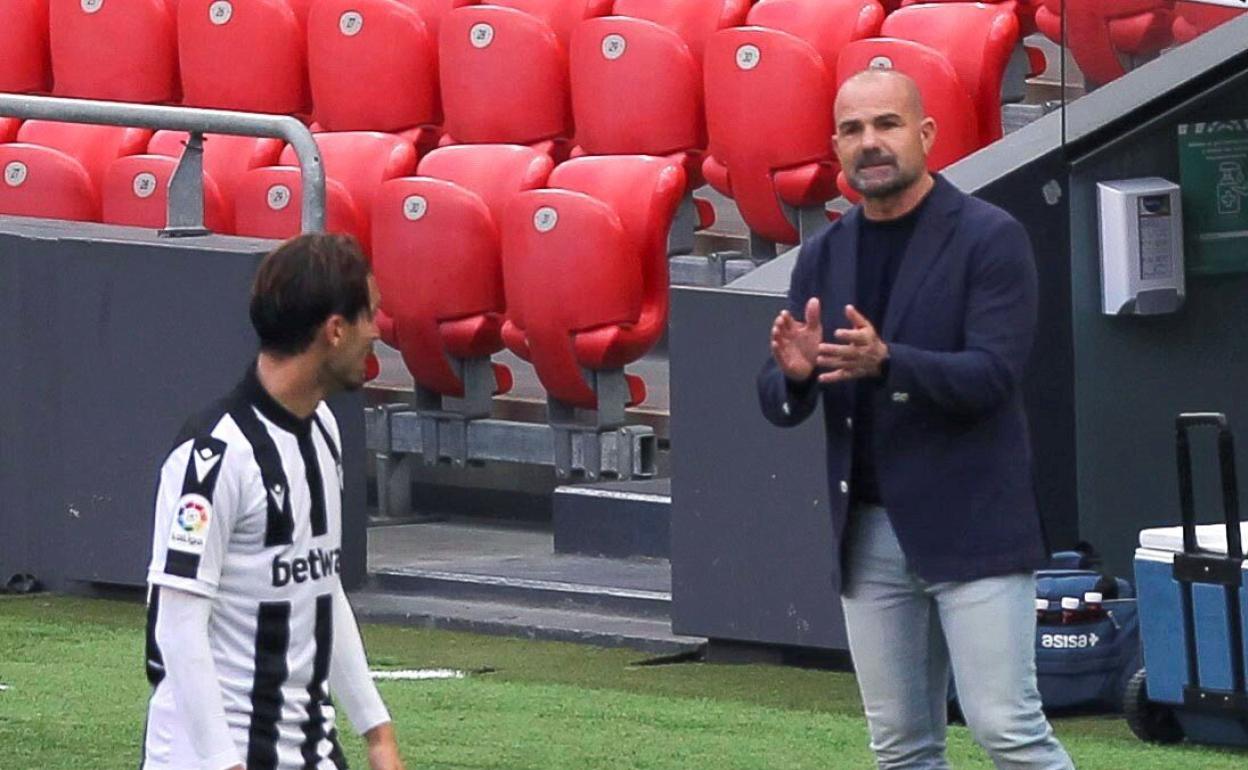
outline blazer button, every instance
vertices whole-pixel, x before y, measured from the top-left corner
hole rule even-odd
[[[848,494],[849,490],[849,485],[846,480],[842,480],[839,486],[841,494]]]
[[[782,413],[786,416],[791,416],[791,408],[789,402],[784,402],[781,407]]]
[[[847,417],[845,420],[845,427],[850,430],[854,429],[853,428],[853,421],[852,417]]]
[[[896,391],[892,393],[891,396],[892,401],[896,403],[907,403],[911,395],[907,392]]]

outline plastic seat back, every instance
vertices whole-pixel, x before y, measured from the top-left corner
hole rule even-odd
[[[310,97],[307,79],[305,28],[307,0],[178,0],[177,19],[179,54],[183,87],[183,100],[186,105],[282,114],[309,114]]]
[[[162,131],[155,134],[149,144],[147,154],[124,158],[113,163],[108,172],[103,193],[103,221],[161,229],[167,224],[168,184],[182,155],[187,136],[184,132]],[[245,171],[278,163],[284,143],[276,139],[208,134],[203,141],[204,225],[214,232],[234,234],[234,199],[238,184]]]
[[[27,121],[19,128],[15,142],[0,145],[0,213],[97,222],[100,218],[101,192],[108,166],[117,158],[142,152],[152,132],[143,129],[57,123],[45,121]]]
[[[1018,20],[1011,5],[972,3],[937,3],[911,6],[899,10],[888,16],[881,29],[881,36],[898,38],[921,43],[939,52],[950,62],[975,106],[978,118],[978,143],[986,145],[1002,137],[1001,106],[1002,84],[1006,69],[1019,44]]]
[[[394,132],[441,122],[436,33],[437,19],[423,16],[424,8],[435,4],[413,0],[314,0],[308,16],[308,55],[309,73],[316,123],[328,131],[368,130]],[[465,4],[462,0],[454,0],[457,6]],[[436,14],[435,7],[426,12]]]
[[[1191,2],[1177,2],[1175,10],[1175,14],[1172,26],[1175,42],[1180,43],[1189,42],[1204,33],[1244,13],[1244,9],[1238,8],[1214,6]]]
[[[690,0],[681,4],[661,0],[617,0],[613,15],[584,21],[573,32],[570,53],[571,90],[578,148],[588,154],[622,154],[639,153],[659,155],[702,150],[706,145],[701,62],[706,41],[715,31],[742,23],[748,5],[742,0]]]
[[[13,92],[45,92],[51,87],[51,69],[49,49],[49,17],[48,0],[7,0],[0,4],[0,91]]]
[[[507,5],[469,6],[453,10],[444,18],[439,36],[439,54],[446,143],[491,143],[544,144],[559,155],[573,130],[568,78],[567,37],[575,23],[605,11],[609,4],[581,0],[510,0]]]
[[[382,183],[390,179],[412,174],[416,168],[416,152],[411,143],[393,135],[376,132],[337,132],[316,135],[326,174],[327,231],[353,234],[367,253],[370,245],[370,222],[374,196]],[[301,231],[302,180],[294,148],[287,147],[280,156],[279,165],[246,171],[239,182],[235,205],[236,230],[238,234],[262,237],[287,238]]]
[[[831,145],[833,109],[836,86],[836,57],[847,42],[877,34],[884,10],[875,0],[764,0],[749,11],[748,26],[720,31],[710,38],[704,60],[709,149],[703,172],[716,188],[733,198],[746,223],[754,232],[776,242],[797,243],[798,232],[783,206],[815,205],[835,194],[834,181],[837,168]],[[796,171],[808,180],[799,198],[783,197],[776,183],[777,172]]]
[[[1066,15],[1065,42],[1089,85],[1094,87],[1111,81],[1126,73],[1123,57],[1149,56],[1158,52],[1171,43],[1173,35],[1173,0],[1118,0],[1108,3],[1098,0],[1043,0],[1043,5],[1036,10],[1036,23],[1041,32],[1055,42],[1062,42],[1062,15]]]
[[[682,168],[671,160],[647,156],[600,156],[574,159],[554,169],[547,188],[517,194],[503,217],[503,266],[508,313],[503,338],[514,352],[531,361],[548,393],[560,401],[584,408],[596,408],[598,396],[581,370],[616,370],[641,357],[660,337],[666,325],[668,278],[665,239],[685,182]],[[644,386],[636,379],[629,381],[633,404],[644,398]]]
[[[505,308],[499,231],[503,210],[516,193],[544,185],[553,165],[549,156],[534,149],[516,145],[460,145],[438,149],[426,156],[418,168],[419,176],[394,179],[383,184],[373,208],[373,267],[382,295],[382,311],[391,319],[392,339],[386,340],[400,351],[417,384],[446,396],[463,397],[465,384],[451,359],[484,358],[502,349],[501,327]],[[506,390],[503,376],[499,374],[498,391]]]
[[[174,0],[50,0],[50,42],[55,94],[63,96],[134,102],[171,102],[180,98]]]

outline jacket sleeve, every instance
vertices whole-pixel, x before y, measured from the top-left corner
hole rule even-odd
[[[788,379],[780,370],[773,357],[768,356],[757,379],[757,386],[761,410],[766,419],[780,427],[794,426],[804,421],[816,409],[821,391],[814,373],[806,382],[796,383]],[[807,301],[819,293],[816,278],[818,254],[822,239],[806,243],[802,246],[791,276],[787,304],[788,311],[797,319],[803,318]]]
[[[898,343],[889,343],[890,359],[886,386],[896,400],[903,394],[917,405],[932,408],[954,417],[972,418],[991,412],[1007,401],[1019,386],[1033,344],[1038,310],[1038,281],[1030,242],[1022,225],[1010,217],[985,230],[969,265],[963,350],[949,352],[924,350]]]

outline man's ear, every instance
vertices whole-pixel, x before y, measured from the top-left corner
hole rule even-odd
[[[929,153],[934,145],[937,132],[937,125],[935,119],[927,115],[923,120],[920,127],[921,135],[925,150],[925,153]]]
[[[340,344],[345,335],[346,329],[346,322],[342,315],[333,314],[323,324],[322,331],[325,341],[331,348],[336,347]]]

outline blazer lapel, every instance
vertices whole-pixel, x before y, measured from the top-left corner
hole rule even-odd
[[[926,276],[938,261],[948,240],[954,231],[958,214],[963,204],[963,194],[939,175],[935,175],[935,186],[929,194],[931,198],[924,207],[902,259],[889,301],[881,333],[885,340],[892,340]]]

